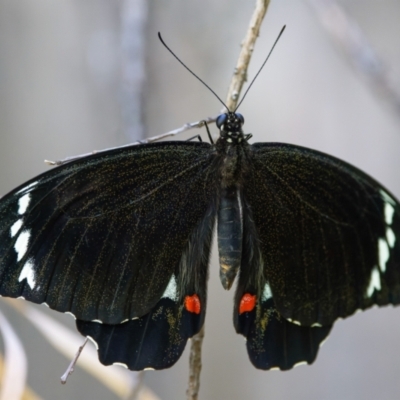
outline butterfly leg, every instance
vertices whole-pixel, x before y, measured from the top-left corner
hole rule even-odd
[[[214,144],[214,142],[209,129],[208,125],[206,120],[201,121],[203,122],[206,128],[207,133],[211,144]]]
[[[186,140],[187,141],[189,141],[197,139],[200,141],[198,142],[202,142],[202,139],[200,135],[196,135]]]

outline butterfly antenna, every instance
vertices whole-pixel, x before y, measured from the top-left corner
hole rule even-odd
[[[234,111],[235,113],[238,108],[239,108],[254,82],[258,76],[268,60],[277,43],[278,42],[286,27],[286,25],[284,25],[280,32],[271,49],[265,60],[257,73],[253,79],[250,84],[239,103]]]
[[[158,32],[158,35],[159,39],[164,46],[178,61],[182,66],[186,69],[196,78],[205,86],[210,90],[221,103],[225,108],[229,111],[228,107],[226,105],[222,100],[210,86],[208,85],[198,76],[181,61],[178,57],[166,44],[162,38],[160,32]]]

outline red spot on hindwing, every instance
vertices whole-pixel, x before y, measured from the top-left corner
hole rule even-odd
[[[245,312],[249,312],[253,310],[255,308],[256,302],[256,295],[251,295],[253,294],[245,293],[241,299],[239,307],[239,314],[241,314]]]
[[[199,297],[196,295],[198,294],[195,294],[191,296],[186,296],[184,301],[184,305],[187,311],[192,313],[199,314],[200,314],[201,308],[201,303]]]

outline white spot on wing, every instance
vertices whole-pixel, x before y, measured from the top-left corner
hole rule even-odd
[[[27,193],[19,199],[18,204],[19,207],[18,212],[21,215],[25,213],[29,205],[31,199],[31,195],[28,193]]]
[[[389,245],[389,247],[393,248],[396,240],[396,237],[393,231],[389,226],[386,230],[386,238]]]
[[[10,234],[11,238],[14,237],[21,227],[23,222],[23,219],[19,219],[11,226],[10,230]]]
[[[293,368],[295,368],[302,365],[307,365],[307,362],[305,361],[301,361],[296,363],[293,365]]]
[[[25,254],[28,248],[28,246],[30,235],[30,231],[28,230],[23,230],[25,231],[21,232],[16,241],[14,245],[14,248],[17,253],[17,261],[20,261]]]
[[[391,203],[387,202],[385,202],[384,209],[385,220],[386,224],[390,225],[392,224],[394,212],[395,210]]]
[[[320,328],[318,327],[322,327],[323,326],[319,323],[315,323],[311,325],[312,328],[316,327]]]
[[[111,365],[115,365],[124,367],[124,368],[128,369],[128,368],[127,364],[119,362],[115,362]]]
[[[292,318],[287,318],[287,321],[291,323],[296,325],[301,326],[301,323],[299,321],[291,319]]]
[[[90,322],[100,323],[98,324],[103,324],[103,322],[102,321],[98,319],[95,319]]]
[[[382,199],[386,202],[390,203],[391,205],[395,205],[396,203],[396,201],[387,193],[381,189],[380,188],[380,193],[382,197]]]
[[[378,244],[379,256],[379,266],[382,272],[386,272],[386,264],[389,259],[390,255],[390,253],[388,245],[385,239],[379,238]]]
[[[143,371],[154,371],[155,369],[151,367],[146,367],[148,368],[144,368]]]
[[[319,347],[320,348],[325,344],[328,339],[329,336],[328,335],[325,339],[320,342]]]
[[[264,287],[262,297],[262,301],[264,302],[273,297],[271,289],[268,283],[266,283]]]
[[[68,311],[64,313],[71,316],[75,319],[76,321],[76,318],[74,314]]]
[[[18,281],[20,282],[26,279],[28,284],[32,290],[33,289],[34,289],[36,281],[34,266],[33,259],[28,259],[30,260],[27,260],[24,266],[21,271]]]
[[[381,286],[380,273],[377,267],[375,266],[371,273],[370,282],[366,293],[367,297],[371,297],[376,289],[378,291],[381,290]]]
[[[177,299],[177,287],[176,280],[174,275],[173,273],[168,284],[161,298],[169,298],[174,301],[178,300]]]
[[[39,181],[36,181],[23,188],[16,193],[17,194],[25,192],[25,193],[30,192],[30,188],[31,189],[38,184]]]
[[[97,343],[91,336],[87,336],[87,337],[94,345],[97,351],[99,348],[99,347]]]

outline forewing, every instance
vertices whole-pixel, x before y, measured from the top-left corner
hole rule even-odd
[[[400,299],[400,205],[391,194],[373,179],[354,167],[329,155],[296,146],[283,144],[254,144],[252,148],[251,168],[244,187],[244,195],[250,206],[259,240],[264,276],[270,285],[276,308],[284,318],[305,326],[319,325],[330,326],[337,318],[351,315],[358,309],[365,309],[373,305],[398,304]]]
[[[21,186],[0,200],[0,295],[19,297],[38,303],[46,302],[50,307],[60,311],[70,311],[80,320],[100,320],[106,323],[115,324],[130,318],[143,316],[157,304],[181,258],[190,234],[206,213],[215,193],[215,174],[211,173],[214,156],[210,145],[191,142],[166,142],[120,149],[78,160],[41,175]]]

